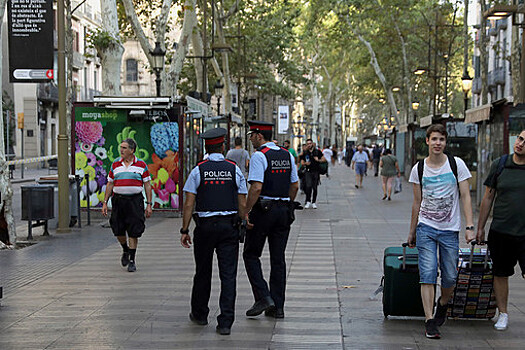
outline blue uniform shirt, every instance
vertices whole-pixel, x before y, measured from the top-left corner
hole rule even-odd
[[[261,151],[256,151],[252,156],[250,163],[248,180],[250,183],[253,181],[264,183],[264,174],[268,166],[268,163],[265,155]],[[298,176],[294,156],[289,152],[291,161],[292,168],[291,169],[291,176],[290,178],[292,184],[298,182]],[[277,150],[281,148],[277,146],[272,142],[268,142],[262,146],[270,147],[270,149]],[[271,197],[261,196],[261,198],[266,199],[273,199],[290,200],[290,197],[282,198],[275,198]]]
[[[197,165],[190,173],[184,187],[183,191],[191,193],[196,194],[201,181],[200,176],[200,171]],[[236,182],[238,189],[238,194],[247,194],[247,188],[245,179],[240,168],[236,165]],[[237,213],[237,211],[217,212],[197,212],[199,217],[206,217],[222,215],[229,215]],[[219,153],[213,153],[209,155],[208,160],[213,161],[222,161],[225,159],[223,155]]]

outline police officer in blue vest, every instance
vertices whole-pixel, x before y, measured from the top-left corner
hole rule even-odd
[[[208,304],[210,296],[213,256],[214,250],[217,255],[221,288],[219,303],[221,313],[217,318],[218,324],[216,330],[220,335],[229,335],[234,319],[234,313],[236,294],[236,283],[239,247],[239,223],[244,216],[245,210],[247,189],[246,182],[241,170],[235,163],[224,158],[224,137],[227,132],[224,128],[215,128],[207,131],[200,136],[205,140],[205,148],[210,157],[199,163],[191,172],[185,184],[184,189],[186,196],[183,209],[183,222],[181,230],[181,243],[183,247],[190,248],[192,240],[189,234],[189,227],[192,215],[196,223],[193,240],[196,271],[193,281],[193,286],[191,298],[191,311],[189,315],[191,321],[199,325],[206,325],[209,312]]]
[[[268,316],[278,318],[284,318],[284,312],[286,273],[285,251],[291,225],[294,219],[293,203],[298,190],[298,178],[297,171],[293,156],[286,149],[278,147],[271,141],[273,124],[260,121],[249,121],[250,129],[250,140],[256,151],[251,157],[248,181],[251,185],[248,195],[246,208],[248,221],[248,228],[244,246],[243,257],[248,278],[252,287],[255,303],[245,314],[250,317],[259,315],[263,312]],[[271,267],[269,287],[263,276],[260,259],[266,240],[268,240]]]

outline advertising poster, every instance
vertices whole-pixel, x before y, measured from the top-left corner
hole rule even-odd
[[[84,179],[81,184],[81,207],[87,207],[88,186],[91,207],[101,207],[107,183],[107,176],[112,163],[115,159],[119,158],[120,143],[127,138],[132,138],[137,142],[136,157],[145,161],[152,179],[153,209],[164,209],[179,210],[179,197],[181,182],[179,163],[179,124],[173,110],[146,110],[146,115],[135,118],[128,115],[128,110],[78,106],[74,109],[75,119],[75,154],[74,159],[75,173]],[[89,174],[89,182],[85,178],[85,174]]]
[[[54,78],[53,68],[54,64],[54,54],[53,31],[54,22],[53,7],[53,0],[8,0],[8,28],[9,50],[9,81],[21,83],[48,82]]]
[[[278,134],[287,134],[289,126],[289,106],[279,106],[278,113]]]

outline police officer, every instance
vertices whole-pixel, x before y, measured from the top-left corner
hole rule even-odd
[[[250,140],[256,150],[251,159],[248,181],[251,185],[248,195],[246,208],[248,221],[248,229],[243,254],[245,266],[252,289],[255,301],[254,305],[246,312],[247,316],[258,316],[264,311],[266,315],[278,318],[284,318],[284,310],[286,275],[285,251],[290,230],[290,226],[294,219],[292,206],[298,190],[298,178],[297,171],[293,156],[286,149],[278,147],[274,143],[269,141],[272,137],[272,128],[273,124],[260,121],[249,121],[250,129]],[[260,259],[266,239],[268,239],[271,269],[269,287],[263,276]]]
[[[239,247],[239,223],[244,214],[247,193],[246,182],[241,170],[235,163],[224,158],[224,137],[227,131],[222,128],[207,130],[201,137],[205,140],[205,147],[209,157],[197,165],[191,172],[184,187],[186,195],[183,211],[183,223],[180,231],[182,247],[189,248],[192,242],[189,232],[189,227],[193,211],[195,206],[195,212],[193,216],[196,222],[196,227],[194,231],[194,254],[196,269],[191,298],[191,311],[189,315],[191,321],[199,325],[206,325],[209,311],[208,304],[210,296],[212,271],[213,253],[216,251],[221,282],[221,291],[219,301],[221,313],[217,318],[218,324],[216,330],[220,335],[229,335],[234,319],[234,312],[236,293],[236,281]]]

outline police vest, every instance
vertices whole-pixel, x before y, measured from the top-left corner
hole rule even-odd
[[[289,192],[291,180],[291,173],[292,167],[290,154],[288,150],[282,148],[275,150],[265,146],[261,146],[258,150],[264,154],[267,160],[268,166],[265,172],[263,185],[261,193],[261,196],[280,198],[284,198],[289,197]]]
[[[196,211],[200,212],[209,211],[217,212],[224,211],[238,211],[238,187],[236,181],[236,167],[235,163],[228,160],[218,161],[212,161],[206,160],[198,164],[200,175],[200,184],[197,190],[196,203]]]

